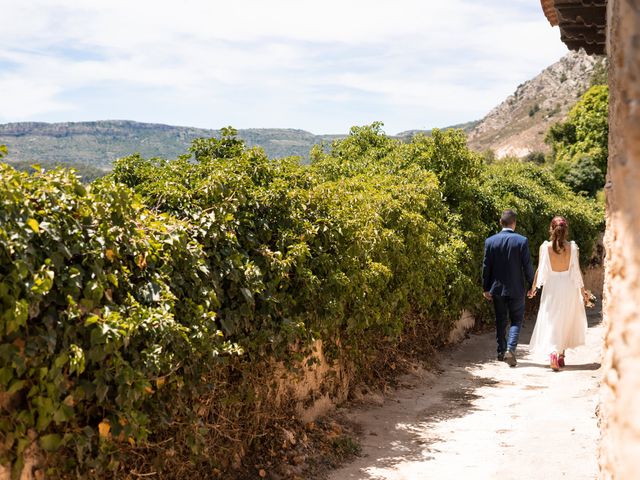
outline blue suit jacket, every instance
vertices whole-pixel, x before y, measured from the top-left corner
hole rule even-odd
[[[534,270],[531,262],[528,238],[509,230],[503,231],[486,239],[483,266],[483,291],[496,295],[514,297],[524,297],[528,288],[533,284]]]

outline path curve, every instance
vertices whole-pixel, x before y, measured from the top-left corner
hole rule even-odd
[[[330,480],[410,480],[458,478],[520,480],[554,479],[590,480],[598,477],[597,458],[598,431],[596,413],[603,331],[600,309],[588,311],[589,325],[586,345],[568,353],[566,370],[554,374],[545,363],[526,355],[533,322],[528,320],[522,332],[518,366],[514,369],[494,359],[494,334],[476,335],[443,353],[439,373],[424,375],[413,387],[398,390],[386,398],[383,405],[346,410],[344,414],[362,428],[362,456],[328,476]]]

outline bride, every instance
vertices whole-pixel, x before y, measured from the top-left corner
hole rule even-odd
[[[543,287],[539,310],[536,323],[530,343],[530,349],[534,352],[544,353],[550,355],[550,366],[555,372],[564,367],[565,350],[585,344],[587,325],[585,305],[589,300],[589,294],[585,291],[579,264],[579,249],[574,241],[567,242],[568,224],[564,217],[555,216],[550,224],[550,241],[545,241],[540,247],[539,263],[532,288],[528,293],[529,298],[534,297],[538,288]]]

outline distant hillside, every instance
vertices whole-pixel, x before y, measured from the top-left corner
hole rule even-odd
[[[465,123],[453,125],[443,128],[444,130],[449,129],[460,129],[466,132],[472,131],[474,127],[478,125],[480,121],[471,121]],[[407,130],[397,134],[397,137],[402,138],[410,138],[420,133],[430,135],[433,130]]]
[[[469,147],[479,151],[490,149],[494,151],[497,157],[512,156],[522,157],[532,152],[539,151],[548,152],[548,147],[544,142],[544,137],[549,127],[554,123],[565,119],[569,110],[589,87],[594,76],[602,72],[605,61],[603,57],[590,56],[582,52],[570,52],[560,60],[544,70],[536,77],[518,86],[516,92],[495,108],[469,132]]]
[[[193,139],[200,137],[219,137],[219,130],[213,130],[126,121],[94,121],[96,122],[58,123],[13,123],[0,125],[0,144],[6,144],[9,150],[8,161],[85,164],[103,168],[109,168],[113,160],[134,153],[139,153],[145,157],[159,156],[165,158],[173,158],[187,151]],[[261,146],[271,158],[297,155],[306,158],[313,145],[338,138],[338,135],[315,135],[304,130],[288,129],[239,129],[239,135],[250,146]]]
[[[34,162],[45,164],[70,164],[91,169],[88,176],[92,179],[95,175],[94,169],[109,169],[114,160],[138,152],[144,157],[174,158],[187,152],[192,140],[201,137],[219,137],[219,130],[214,130],[144,123],[123,120],[106,121],[53,123],[24,122],[0,125],[0,143],[8,146],[9,154],[6,160],[17,165],[24,166]],[[298,156],[306,160],[313,145],[330,142],[347,135],[316,135],[300,129],[240,129],[237,134],[251,147],[256,146],[262,147],[270,158]],[[408,139],[419,132],[429,134],[431,130],[413,130],[399,133],[395,138]],[[447,128],[462,128],[468,131],[477,121]]]
[[[117,120],[70,123],[13,123],[0,125],[0,144],[6,144],[9,151],[7,161],[23,165],[35,162],[43,164],[59,163],[87,166],[87,179],[96,175],[96,169],[109,169],[115,159],[135,153],[148,157],[174,158],[187,151],[193,139],[200,137],[219,137],[219,130],[214,130]],[[460,128],[469,133],[469,147],[479,151],[490,149],[499,157],[513,155],[521,157],[535,151],[547,152],[548,148],[544,143],[544,136],[550,125],[565,118],[568,111],[589,86],[595,73],[602,71],[604,59],[573,51],[534,78],[520,85],[513,94],[481,120],[452,126],[447,128]],[[239,136],[250,146],[261,146],[271,158],[299,156],[305,159],[314,145],[340,138],[345,135],[316,135],[300,129],[239,129]],[[395,138],[408,139],[417,133],[429,134],[431,130],[409,130],[398,134]]]

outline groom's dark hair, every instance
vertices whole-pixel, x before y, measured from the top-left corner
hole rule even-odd
[[[501,216],[500,221],[501,226],[506,227],[513,226],[516,222],[516,214],[513,210],[509,209],[505,210],[504,210]]]

